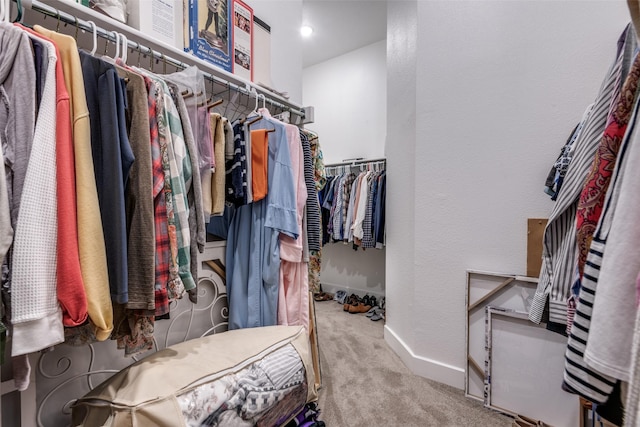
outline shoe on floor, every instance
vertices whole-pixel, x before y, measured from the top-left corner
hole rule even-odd
[[[374,321],[378,321],[382,319],[385,319],[385,315],[384,310],[383,310],[376,312],[372,317],[371,315],[370,320]]]
[[[348,310],[351,314],[361,313],[365,313],[371,309],[371,306],[363,303],[356,303],[355,305],[351,305]]]
[[[317,301],[325,301],[332,300],[334,299],[334,295],[330,293],[320,292],[315,294],[314,295],[314,300]]]

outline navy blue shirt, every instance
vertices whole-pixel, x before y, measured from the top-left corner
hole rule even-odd
[[[114,66],[81,50],[80,54],[88,109],[90,115],[91,143],[97,189],[103,227],[111,296],[113,301],[120,304],[128,303],[127,236],[124,189],[134,158],[126,133],[126,123],[124,117],[126,94],[123,81],[118,75]]]

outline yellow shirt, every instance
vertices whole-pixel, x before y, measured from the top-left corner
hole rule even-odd
[[[53,40],[58,47],[63,68],[65,81],[70,97],[70,101],[75,159],[76,191],[78,227],[78,238],[81,270],[87,296],[88,312],[97,339],[103,341],[109,337],[113,329],[113,311],[110,294],[107,269],[106,253],[92,157],[89,115],[86,100],[82,70],[76,43],[72,37],[54,32],[35,24],[35,31]]]

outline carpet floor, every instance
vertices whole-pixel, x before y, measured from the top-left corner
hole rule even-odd
[[[384,320],[373,322],[363,314],[351,314],[344,312],[341,305],[334,301],[315,302],[322,380],[322,388],[319,393],[320,419],[326,422],[327,427],[370,426],[460,427],[464,426],[509,427],[512,422],[511,418],[484,408],[480,402],[466,398],[463,391],[412,374],[385,342],[383,336]]]

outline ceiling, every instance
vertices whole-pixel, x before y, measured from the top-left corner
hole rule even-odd
[[[311,36],[303,39],[303,68],[308,67],[386,38],[387,0],[303,0],[303,25],[310,25],[314,30]]]

